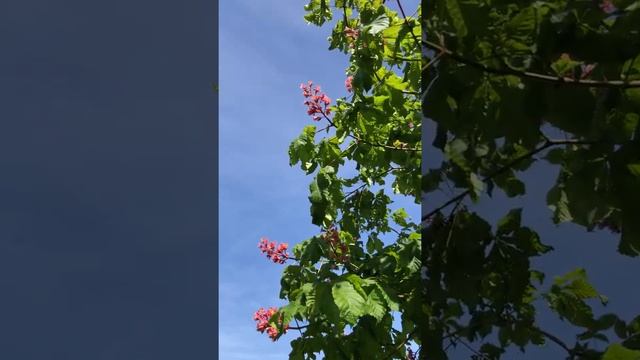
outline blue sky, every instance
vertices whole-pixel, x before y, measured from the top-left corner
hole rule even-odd
[[[306,115],[299,84],[313,79],[333,99],[347,95],[344,85],[345,73],[348,61],[345,55],[328,51],[329,25],[322,28],[305,24],[303,6],[305,2],[297,0],[277,1],[257,1],[242,0],[221,2],[220,7],[220,208],[220,360],[286,359],[292,335],[286,335],[273,344],[265,334],[256,333],[252,313],[259,308],[284,304],[278,299],[280,274],[284,266],[271,263],[256,249],[259,238],[263,236],[292,245],[317,233],[318,228],[311,225],[307,198],[310,179],[300,169],[288,166],[288,145],[312,119]],[[406,199],[396,204],[405,207],[416,220],[419,216],[419,206]]]
[[[212,359],[216,351],[216,225],[216,97],[211,88],[216,72],[215,4],[211,1],[113,0],[108,2],[25,0],[3,0],[0,13],[0,38],[4,55],[0,59],[0,162],[3,171],[0,180],[0,295],[0,358],[16,360],[79,360]]]

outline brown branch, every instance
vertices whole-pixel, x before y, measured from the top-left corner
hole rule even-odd
[[[511,169],[513,166],[522,161],[532,157],[542,151],[551,147],[561,145],[579,145],[594,144],[594,141],[571,140],[554,140],[548,139],[543,144],[543,145],[528,152],[514,159],[505,165],[482,179],[484,183],[503,173]],[[454,197],[422,217],[422,224],[434,215],[450,205],[459,202],[472,192],[468,189]]]
[[[396,60],[414,62],[418,62],[422,60],[421,58],[411,58],[396,56],[392,56],[388,59]]]
[[[308,327],[310,325],[304,325],[300,326],[297,319],[294,319],[296,323],[298,326],[294,327],[288,327],[288,329],[293,330],[299,330],[302,337],[302,334],[301,330]]]
[[[456,53],[445,47],[423,39],[423,43],[427,48],[438,51],[458,62],[475,68],[485,72],[500,75],[514,75],[523,78],[560,85],[567,85],[592,88],[618,88],[623,89],[640,87],[640,80],[631,81],[621,80],[612,80],[604,81],[584,79],[577,79],[566,77],[561,77],[525,71],[522,71],[511,68],[500,69],[490,67],[473,60],[465,58],[461,55]]]
[[[454,342],[458,342],[460,343],[475,355],[480,358],[483,359],[489,359],[486,355],[475,349],[470,345],[463,340],[458,336],[454,334],[454,335],[451,336],[455,339],[449,341]]]
[[[316,130],[315,134],[317,134],[323,131],[327,131],[334,126],[331,124],[323,128]]]
[[[426,64],[422,67],[422,71],[424,71],[432,65],[444,55],[444,53],[443,52],[439,52],[437,55]]]
[[[575,353],[574,349],[572,349],[563,341],[554,335],[536,327],[532,329],[538,332],[550,340],[558,345],[566,351],[567,351],[570,356],[573,356]]]

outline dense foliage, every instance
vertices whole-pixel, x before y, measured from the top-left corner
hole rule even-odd
[[[300,333],[291,343],[290,359],[314,359],[321,354],[326,359],[403,359],[414,356],[408,347],[420,316],[421,297],[420,274],[420,224],[410,220],[405,209],[394,207],[394,196],[408,196],[420,204],[421,188],[421,154],[420,74],[421,70],[419,9],[401,9],[398,2],[394,9],[380,0],[311,0],[306,7],[306,20],[314,25],[333,24],[329,48],[346,54],[351,62],[344,76],[345,96],[334,101],[317,85],[310,81],[300,85],[310,122],[289,147],[290,162],[312,177],[309,195],[311,222],[318,227],[318,234],[295,245],[289,254],[287,245],[263,239],[259,247],[273,262],[286,263],[281,280],[280,297],[288,302],[281,308],[259,309],[254,316],[258,329],[276,340],[286,331]]]
[[[525,350],[533,344],[557,346],[560,358],[575,359],[640,360],[640,317],[624,320],[613,314],[594,316],[593,301],[607,301],[589,282],[583,268],[547,281],[544,273],[531,268],[531,259],[553,251],[534,230],[521,224],[522,208],[509,211],[497,224],[491,224],[463,201],[490,201],[494,192],[501,191],[510,198],[526,194],[526,184],[517,177],[541,157],[560,172],[546,199],[554,222],[573,222],[588,231],[603,230],[619,234],[618,252],[623,256],[636,257],[640,252],[640,12],[640,0],[548,0],[544,1],[466,0],[423,1],[424,60],[422,108],[426,121],[434,123],[436,129],[425,155],[441,153],[444,160],[439,168],[428,169],[423,178],[422,190],[429,195],[444,185],[457,189],[457,195],[441,205],[429,204],[432,210],[423,215],[423,265],[427,268],[425,300],[426,320],[420,333],[424,359],[447,359],[447,349],[453,344],[469,346],[477,359],[500,359],[510,346]],[[540,300],[565,321],[575,326],[575,333],[552,334],[539,326]]]

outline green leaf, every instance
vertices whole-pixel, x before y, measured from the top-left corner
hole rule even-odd
[[[374,288],[368,295],[365,301],[364,308],[364,315],[370,315],[375,318],[379,321],[387,314],[387,310],[385,304],[385,299],[378,288]]]
[[[323,221],[325,217],[326,211],[328,205],[326,201],[323,196],[316,177],[310,184],[310,193],[309,200],[311,203],[311,209],[312,223],[316,225],[322,225]]]
[[[464,152],[467,150],[468,146],[464,140],[460,139],[455,139],[450,142],[446,144],[444,151],[446,157],[452,161],[457,165],[464,170],[469,171],[470,169],[464,156]]]
[[[333,298],[331,285],[327,283],[319,283],[314,286],[315,291],[314,296],[315,301],[313,306],[312,306],[314,314],[326,316],[329,321],[336,324],[339,320],[340,315],[340,311]]]
[[[584,268],[578,268],[562,276],[556,277],[554,280],[554,284],[565,287],[563,288],[569,291],[579,299],[586,299],[595,298],[600,296],[593,286],[588,282],[586,272]]]
[[[548,193],[547,198],[547,202],[548,206],[554,213],[553,219],[555,223],[567,222],[573,220],[571,213],[568,206],[568,199],[566,194],[563,189],[556,186],[551,189]]]
[[[317,165],[316,161],[314,161],[316,156],[315,145],[315,132],[316,130],[315,126],[310,125],[305,127],[301,135],[290,144],[288,152],[290,160],[290,166],[294,166],[299,162],[301,163],[301,167],[305,172],[310,173],[314,171]]]
[[[320,25],[324,24],[326,20],[331,20],[332,14],[328,1],[330,0],[311,0],[304,8],[308,13],[304,17],[305,20],[316,25]]]
[[[446,7],[448,11],[448,15],[451,19],[454,27],[456,31],[456,34],[459,39],[462,39],[467,36],[468,31],[465,20],[463,16],[461,8],[458,0],[445,0]]]
[[[620,344],[611,344],[607,349],[603,355],[602,360],[640,360],[640,351],[628,349]]]
[[[497,235],[508,234],[514,232],[520,228],[521,218],[522,212],[522,208],[519,208],[510,210],[508,214],[498,221],[497,226]]]
[[[555,149],[552,149],[546,154],[544,158],[552,164],[560,164],[562,161],[564,156],[565,150],[563,149],[557,148],[553,148]]]
[[[558,60],[551,65],[551,67],[558,76],[562,77],[573,74],[574,69],[575,69],[582,64],[581,62],[572,60],[568,54],[563,54]]]
[[[521,195],[524,195],[526,191],[524,183],[514,176],[513,172],[508,172],[502,175],[494,177],[495,184],[499,186],[505,193],[509,197],[513,197]]]
[[[365,28],[366,28],[367,32],[373,35],[375,35],[389,27],[389,18],[385,15],[387,14],[382,14],[371,22],[372,23],[367,24]]]
[[[634,163],[632,164],[628,164],[627,167],[632,174],[637,177],[640,177],[640,163]]]
[[[403,227],[409,226],[408,225],[407,221],[408,215],[404,208],[400,208],[398,209],[392,213],[392,219],[399,225]]]
[[[287,325],[293,320],[295,316],[301,313],[304,308],[301,304],[296,301],[293,301],[281,308],[279,310],[271,319],[277,324],[279,329],[282,331],[285,325]],[[279,317],[282,316],[282,321],[278,322]]]
[[[357,323],[357,319],[365,313],[365,300],[360,293],[356,291],[353,285],[347,281],[339,281],[333,285],[332,290],[333,298],[340,312],[341,317],[345,319],[348,323],[353,324]]]
[[[471,186],[471,196],[474,201],[477,201],[481,195],[484,189],[484,182],[474,173],[470,173],[469,176],[469,182]]]

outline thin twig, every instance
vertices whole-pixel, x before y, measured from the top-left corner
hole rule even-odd
[[[437,55],[426,64],[422,67],[422,71],[424,71],[432,65],[442,57],[445,53],[441,52],[440,51]]]
[[[567,85],[594,88],[619,88],[623,89],[640,87],[640,80],[631,81],[623,80],[610,80],[604,81],[584,79],[576,79],[568,77],[561,77],[525,71],[522,71],[511,68],[506,68],[502,69],[494,68],[488,66],[467,58],[448,49],[442,46],[427,40],[423,40],[423,44],[430,49],[439,51],[444,54],[460,63],[476,68],[485,72],[500,75],[512,75],[533,80],[557,84],[558,85]]]
[[[574,350],[572,349],[560,339],[554,335],[547,332],[543,330],[538,328],[534,328],[535,331],[537,331],[544,336],[561,347],[566,351],[567,351],[570,356],[574,356]]]
[[[422,150],[421,148],[401,147],[397,147],[384,144],[371,142],[365,139],[363,139],[353,134],[349,133],[348,136],[360,143],[362,143],[373,146],[381,147],[392,150],[408,151],[417,152],[421,152]],[[329,122],[330,126],[337,128],[335,124],[326,114],[322,113],[323,117]]]
[[[393,60],[408,61],[413,61],[417,62],[423,60],[420,58],[411,58],[396,56],[395,56],[388,57]]]
[[[577,145],[594,144],[594,141],[570,140],[546,140],[543,145],[528,152],[514,159],[502,167],[482,179],[484,183],[501,174],[502,174],[512,168],[513,166],[522,161],[532,157],[542,151],[551,147],[561,145]],[[434,215],[450,205],[459,202],[464,198],[471,193],[470,188],[454,197],[422,217],[422,224]]]
[[[300,326],[297,319],[294,319],[296,323],[297,326],[295,327],[289,327],[288,329],[298,330],[299,331],[301,336],[303,336],[302,329],[306,328],[310,325],[304,325]]]
[[[481,357],[483,359],[489,359],[486,354],[484,354],[475,349],[468,344],[458,336],[457,335],[453,335],[453,336],[455,339],[454,341],[461,343],[466,348],[477,356]]]

